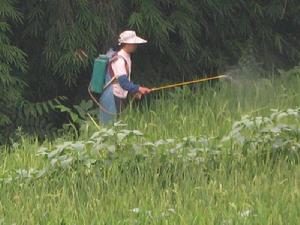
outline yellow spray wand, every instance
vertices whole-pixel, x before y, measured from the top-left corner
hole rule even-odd
[[[189,81],[173,84],[163,86],[154,88],[151,89],[152,93],[154,91],[158,91],[171,88],[180,87],[185,85],[196,84],[194,83],[199,83],[211,80],[219,79],[224,78],[228,78],[228,76],[226,75],[220,75],[218,76],[217,76],[205,78]]]

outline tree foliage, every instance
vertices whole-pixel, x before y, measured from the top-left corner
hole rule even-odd
[[[13,123],[12,113],[16,110],[16,106],[22,97],[22,90],[24,86],[24,82],[17,76],[22,72],[24,73],[26,69],[26,64],[25,53],[12,44],[9,37],[12,33],[11,27],[10,23],[19,22],[21,21],[21,16],[19,12],[11,5],[9,1],[4,0],[0,2],[0,16],[1,20],[0,25],[0,88],[0,129],[6,131],[10,130],[9,127]],[[0,143],[3,139],[3,132],[0,132]]]

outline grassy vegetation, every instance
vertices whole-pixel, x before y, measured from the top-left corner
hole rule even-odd
[[[0,224],[60,224],[227,224],[300,224],[300,168],[298,161],[300,146],[300,97],[300,77],[291,72],[275,79],[248,79],[235,77],[232,82],[224,81],[212,86],[202,86],[193,90],[185,89],[162,93],[159,99],[154,100],[135,109],[130,109],[121,118],[127,125],[117,124],[112,128],[103,128],[99,130],[89,122],[82,126],[79,139],[67,135],[52,142],[45,141],[42,146],[32,138],[24,137],[20,143],[15,143],[10,151],[2,151],[0,167],[0,175],[2,179],[0,193]]]

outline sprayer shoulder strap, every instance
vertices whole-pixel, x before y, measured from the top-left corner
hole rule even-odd
[[[116,56],[115,54],[109,62],[109,67],[110,71],[109,71],[112,78],[115,77],[116,77],[114,72],[112,68],[112,63],[116,61],[121,58],[122,59],[123,59],[125,63],[125,67],[127,75],[129,76],[129,70],[127,61],[123,56],[116,54]]]
[[[116,81],[117,81],[117,77],[116,77],[114,72],[112,68],[112,63],[119,59],[120,58],[122,58],[124,60],[125,64],[125,68],[128,76],[129,76],[129,70],[127,61],[123,56],[119,55],[116,53],[109,62],[108,64],[108,68],[111,78],[111,80],[104,86],[104,90],[105,89],[110,85]]]

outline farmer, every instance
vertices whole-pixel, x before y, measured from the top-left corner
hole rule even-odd
[[[140,99],[142,95],[150,93],[150,89],[136,84],[132,82],[130,78],[131,74],[131,64],[132,64],[130,55],[135,52],[139,44],[147,43],[147,41],[137,36],[135,31],[128,30],[123,32],[119,36],[119,49],[116,54],[112,58],[108,66],[108,72],[106,76],[106,82],[107,86],[111,81],[111,83],[106,89],[100,98],[100,103],[102,106],[100,109],[100,122],[106,123],[111,122],[114,118],[114,114],[119,114],[123,110],[126,105],[126,101],[128,93],[132,94],[136,98]]]

